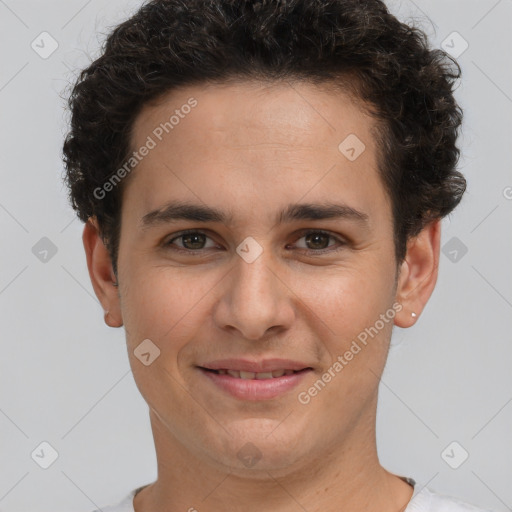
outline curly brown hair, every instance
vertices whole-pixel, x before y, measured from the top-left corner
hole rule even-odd
[[[69,95],[71,122],[63,150],[70,201],[82,222],[95,215],[116,275],[123,182],[102,199],[94,193],[132,155],[131,134],[134,121],[144,105],[180,86],[251,79],[267,81],[296,79],[317,84],[333,84],[349,92],[356,101],[376,119],[379,170],[385,187],[391,199],[397,263],[405,257],[407,240],[416,235],[431,221],[444,217],[459,203],[466,187],[465,178],[455,169],[460,152],[456,144],[462,113],[453,96],[453,88],[462,71],[456,61],[440,49],[430,49],[424,31],[398,21],[380,0],[152,0],[145,4],[129,19],[113,29],[103,45],[101,56],[81,72]]]

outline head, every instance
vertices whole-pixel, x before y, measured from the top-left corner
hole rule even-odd
[[[63,147],[71,202],[85,226],[84,241],[93,287],[109,315],[109,326],[125,325],[130,358],[136,382],[161,428],[193,452],[228,465],[247,440],[258,446],[267,469],[293,465],[304,453],[328,451],[340,436],[355,436],[357,422],[372,429],[379,377],[384,367],[393,325],[410,327],[432,293],[437,275],[440,220],[459,203],[466,183],[455,167],[460,153],[455,143],[463,114],[453,98],[453,86],[460,73],[459,65],[440,50],[430,49],[423,32],[399,22],[379,0],[303,0],[267,2],[224,0],[153,0],[110,33],[100,57],[81,73],[70,97],[71,128]],[[208,365],[230,357],[256,362],[268,358],[291,359],[306,365],[299,388],[265,400],[240,399],[209,386]],[[151,365],[143,365],[134,352],[146,338],[161,352]],[[283,422],[283,407],[293,411],[294,422]],[[337,359],[352,351],[346,366]],[[321,422],[329,415],[336,428]]]

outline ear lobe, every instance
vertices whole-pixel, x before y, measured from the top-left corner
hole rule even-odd
[[[123,325],[118,292],[118,288],[114,286],[115,278],[113,271],[112,262],[108,251],[99,233],[99,229],[96,217],[92,217],[85,223],[82,239],[86,255],[88,271],[94,291],[105,311],[105,323],[112,327],[119,327]]]
[[[402,309],[395,317],[395,325],[405,328],[413,325],[424,308],[434,289],[437,280],[440,248],[441,219],[430,223],[415,237],[408,241],[406,255],[401,267],[398,281],[396,299],[402,305]]]

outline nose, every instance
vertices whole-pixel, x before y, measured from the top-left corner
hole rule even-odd
[[[289,329],[293,324],[295,313],[293,301],[294,294],[287,285],[285,273],[272,260],[271,251],[265,249],[255,261],[249,263],[237,255],[235,261],[235,266],[222,282],[221,289],[221,296],[214,312],[214,321],[220,329],[231,331],[239,331],[235,335],[251,341],[261,340],[270,334],[275,335],[281,331]]]

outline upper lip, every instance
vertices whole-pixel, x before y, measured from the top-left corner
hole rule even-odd
[[[257,361],[253,361],[242,359],[223,359],[221,360],[217,360],[200,365],[200,367],[213,370],[221,370],[219,369],[251,372],[255,373],[270,372],[282,369],[298,371],[307,368],[311,368],[311,366],[306,363],[285,359],[266,359]]]

